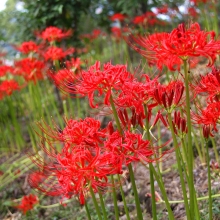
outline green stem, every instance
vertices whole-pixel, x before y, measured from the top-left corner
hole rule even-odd
[[[161,145],[161,132],[160,125],[160,121],[158,121],[157,130],[158,134],[157,139],[158,139],[159,153],[159,158],[163,157],[162,156],[162,148],[160,147]],[[163,164],[162,160],[159,160],[159,170],[162,174],[163,170]]]
[[[174,220],[174,216],[170,206],[170,204],[168,200],[168,199],[164,186],[157,173],[155,169],[154,168],[153,166],[152,171],[153,173],[159,186],[164,199],[164,201],[166,205],[166,207],[168,212],[169,220]]]
[[[154,181],[153,170],[152,172],[153,167],[152,163],[149,163],[150,181],[151,190],[152,206],[152,215],[154,220],[156,220],[157,219],[156,206],[155,189],[154,185]],[[145,114],[146,118],[145,122],[147,138],[151,143],[151,139],[149,131],[150,128],[148,118],[148,114],[147,107],[148,106],[144,105]]]
[[[126,214],[127,220],[130,220],[130,217],[129,212],[127,207],[127,203],[126,202],[124,193],[121,183],[120,175],[118,173],[117,175],[119,183],[120,189],[121,194],[124,205],[124,209]]]
[[[100,202],[103,214],[104,218],[104,220],[108,220],[107,216],[107,212],[106,211],[103,197],[100,191],[100,189],[98,192],[100,200]]]
[[[181,161],[183,169],[184,169],[186,179],[188,184],[189,184],[189,177],[188,175],[186,165],[188,168],[187,163],[187,159],[185,162],[182,156],[181,157],[181,152],[178,148],[179,157]],[[194,194],[195,210],[195,218],[196,220],[200,220],[200,214],[198,208],[198,201],[196,199],[196,192],[194,187]],[[184,138],[181,138],[181,142],[182,148],[185,148],[185,142]]]
[[[178,150],[178,145],[175,133],[174,132],[173,126],[172,122],[171,113],[168,113],[168,119],[170,128],[172,135],[175,151],[178,168],[178,170],[180,177],[180,178],[183,194],[185,207],[186,211],[187,219],[191,219],[190,214],[188,202],[186,190],[185,185],[184,179],[182,171],[182,167],[180,161]]]
[[[134,193],[136,206],[137,212],[138,220],[142,220],[143,219],[142,212],[139,199],[136,186],[135,181],[134,175],[133,171],[132,166],[130,163],[128,166],[130,177],[132,184],[132,188]],[[123,133],[118,116],[114,103],[112,96],[111,94],[110,98],[110,102],[112,109],[113,113],[116,123],[118,130],[121,133],[119,134],[123,134]]]
[[[189,78],[187,66],[187,60],[183,60],[184,64],[184,71],[185,77],[184,82],[185,80],[186,101],[186,106],[187,118],[187,122],[188,134],[187,132],[188,138],[188,164],[189,182],[190,201],[190,207],[191,217],[193,220],[194,210],[194,186],[193,167],[193,155],[192,142],[192,138],[191,134],[192,130],[191,122],[190,109],[190,104],[189,85]]]
[[[77,108],[77,112],[78,118],[81,118],[81,110],[80,99],[78,95],[76,96]]]
[[[117,128],[121,135],[122,133],[123,135],[123,133],[120,123],[118,116],[117,111],[115,107],[114,102],[111,94],[110,98],[110,102],[112,109],[115,121],[116,121]]]
[[[193,135],[195,143],[196,148],[199,155],[200,160],[201,162],[205,162],[204,156],[200,148],[200,147],[197,136],[193,130]],[[203,146],[202,149],[204,148]]]
[[[115,217],[116,220],[119,220],[119,212],[117,204],[117,199],[115,187],[114,179],[113,175],[111,175],[112,189],[113,201],[114,205]]]
[[[216,146],[216,144],[214,138],[210,137],[212,144],[215,155],[215,158],[218,164],[219,164],[219,157],[218,152]]]
[[[130,177],[130,178],[132,185],[132,189],[134,194],[136,207],[137,211],[137,214],[138,220],[143,220],[143,217],[141,208],[138,194],[135,181],[134,174],[132,167],[132,166],[130,163],[128,166]]]
[[[209,203],[209,219],[213,219],[212,216],[212,199],[211,184],[211,179],[210,166],[210,162],[209,151],[208,146],[208,142],[206,139],[206,155],[207,159],[208,175],[208,187]]]
[[[98,216],[99,220],[102,220],[102,218],[100,210],[96,199],[95,196],[94,192],[91,186],[90,187],[90,191],[94,205]]]
[[[88,220],[92,220],[91,217],[87,204],[88,203],[85,203],[85,207],[88,219]]]

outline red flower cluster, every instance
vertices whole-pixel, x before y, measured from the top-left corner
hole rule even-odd
[[[36,195],[31,194],[27,196],[24,196],[21,201],[20,205],[19,205],[15,207],[23,212],[23,214],[26,214],[26,212],[32,209],[33,209],[34,205],[36,205],[38,203],[38,199]]]
[[[131,43],[131,46],[138,52],[145,57],[151,62],[156,64],[158,68],[162,68],[163,65],[167,66],[171,70],[179,69],[182,61],[187,59],[190,57],[195,57],[202,56],[208,58],[210,67],[214,63],[217,54],[220,53],[220,41],[215,41],[215,32],[206,32],[201,30],[198,23],[192,23],[189,28],[186,28],[184,24],[181,24],[170,33],[158,33],[151,35],[147,37],[132,37],[136,45]],[[141,47],[145,49],[141,49]]]
[[[123,14],[119,13],[117,13],[115,14],[111,16],[110,15],[110,20],[115,21],[115,20],[124,21],[124,20],[127,16]]]
[[[85,40],[85,43],[89,43],[87,42],[89,39],[90,42],[96,39],[101,35],[103,34],[100,29],[95,29],[91,32],[93,33],[85,34],[80,35],[80,38]]]
[[[175,107],[178,106],[183,94],[184,88],[183,82],[179,81],[171,81],[167,86],[159,85],[155,88],[154,93],[154,98],[159,105],[162,105],[167,112],[172,112]]]
[[[13,67],[7,65],[4,65],[0,66],[0,77],[2,77],[6,75],[8,73],[13,73],[14,70]]]
[[[100,122],[92,118],[86,118],[86,119],[78,121],[70,119],[71,120],[66,121],[66,127],[61,131],[54,131],[50,130],[46,131],[42,128],[47,135],[46,140],[51,148],[49,152],[46,147],[42,146],[42,147],[45,152],[50,158],[51,163],[45,164],[39,159],[33,157],[33,160],[42,170],[34,173],[29,176],[29,181],[30,185],[51,196],[60,196],[70,198],[73,196],[77,196],[81,204],[85,204],[85,198],[88,194],[91,186],[96,193],[99,189],[103,192],[106,191],[109,185],[107,175],[113,174],[121,172],[122,163],[119,157],[107,151],[103,147],[103,139],[107,136],[106,130],[100,129]],[[59,141],[63,146],[62,153],[56,153],[53,143]],[[53,187],[49,186],[53,183]]]
[[[204,127],[210,126],[210,135],[212,131],[213,128],[216,132],[217,130],[217,123],[220,123],[220,102],[209,103],[206,109],[199,109],[199,114],[196,114],[192,113],[192,117],[194,121],[195,124],[199,124],[203,126]]]
[[[194,85],[194,94],[195,98],[198,94],[207,94],[208,96],[208,100],[212,101],[210,102],[216,101],[220,101],[220,69],[213,67],[211,72],[204,76],[201,76],[201,80],[198,82],[197,83],[195,87]]]
[[[155,153],[153,149],[148,140],[144,140],[142,139],[142,135],[138,134],[131,133],[130,131],[126,131],[123,137],[118,131],[115,131],[115,132],[110,135],[109,135],[108,139],[105,143],[105,148],[107,149],[114,154],[120,156],[123,162],[127,165],[132,162],[136,162],[140,161],[145,162],[150,162],[155,161],[155,157],[153,160],[153,156]]]
[[[20,88],[18,84],[15,80],[11,79],[12,80],[7,80],[3,81],[0,85],[0,99],[4,98],[3,97],[8,95],[9,97],[13,92],[15,90],[19,90]]]
[[[94,108],[98,106],[93,104],[93,100],[95,95],[95,92],[98,92],[98,96],[100,96],[104,94],[105,98],[104,100],[104,104],[109,105],[109,99],[111,95],[113,90],[117,91],[121,90],[121,87],[125,82],[130,81],[134,78],[133,77],[127,70],[127,69],[126,65],[115,65],[115,66],[110,63],[104,64],[103,70],[101,70],[100,63],[98,61],[86,71],[82,70],[80,76],[77,77],[76,84],[74,88],[77,90],[74,92],[80,94],[84,96],[88,95],[90,105],[93,109]],[[67,86],[67,90],[68,92],[72,92],[73,88],[72,86]]]
[[[147,74],[143,74],[143,77],[141,77],[145,80],[143,82],[139,82],[135,79],[131,81],[124,82],[124,83],[121,87],[121,93],[120,93],[115,101],[115,103],[118,107],[123,108],[129,107],[134,107],[136,113],[139,114],[144,114],[143,104],[145,104],[152,98],[153,98],[154,89],[158,87],[159,81],[158,83],[158,79],[156,76],[152,81]]]
[[[26,81],[32,81],[37,82],[35,81],[43,79],[43,73],[45,66],[44,62],[41,61],[34,58],[25,58],[21,60],[15,62],[15,68],[14,73],[15,75],[19,75],[23,76]]]
[[[51,27],[46,28],[39,36],[43,39],[48,41],[50,42],[63,40],[61,39],[66,38],[72,35],[72,31],[71,30],[65,31],[63,31],[63,30],[56,27],[51,26]]]
[[[39,48],[36,43],[32,41],[27,41],[29,42],[24,42],[18,47],[16,47],[16,49],[25,54],[27,54],[31,52],[37,52]]]
[[[76,51],[75,50],[74,48],[70,48],[65,51],[61,48],[53,46],[52,46],[48,48],[45,53],[44,56],[46,60],[50,60],[54,61],[56,60],[60,60],[64,58],[68,55],[72,54]]]
[[[205,138],[208,138],[209,136],[213,136],[213,130],[217,132],[218,131],[217,126],[220,122],[220,70],[214,67],[213,67],[211,72],[206,75],[201,77],[200,81],[197,81],[196,85],[192,85],[192,88],[194,92],[194,96],[195,98],[198,94],[207,96],[206,99],[207,103],[207,107],[204,109],[198,107],[199,110],[197,114],[192,112],[192,117],[194,121],[195,125],[196,124],[202,125],[203,129],[203,134]]]
[[[41,147],[49,158],[46,163],[38,157],[32,157],[33,162],[40,168],[40,170],[29,175],[29,182],[31,186],[51,196],[60,196],[63,198],[70,198],[73,196],[77,196],[81,204],[84,204],[91,187],[95,192],[100,191],[104,193],[111,184],[108,179],[108,175],[117,174],[122,174],[122,165],[127,165],[132,162],[142,161],[145,162],[151,162],[156,159],[152,157],[154,154],[154,150],[151,146],[149,140],[142,140],[142,135],[133,133],[126,131],[123,136],[117,131],[114,132],[111,122],[107,128],[103,129],[100,128],[100,122],[92,118],[86,118],[83,120],[74,120],[72,119],[66,120],[66,127],[62,130],[53,130],[47,124],[40,125],[42,131],[43,131]],[[59,154],[55,149],[58,143],[63,148]],[[47,142],[47,148],[43,143]]]

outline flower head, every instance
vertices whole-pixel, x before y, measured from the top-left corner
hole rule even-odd
[[[77,78],[75,88],[76,93],[80,94],[84,96],[88,95],[90,106],[93,107],[93,108],[98,106],[93,104],[94,95],[98,93],[98,96],[104,95],[105,97],[104,104],[108,105],[109,104],[109,100],[112,93],[112,91],[117,91],[121,90],[122,85],[127,81],[131,80],[133,77],[127,70],[127,69],[126,65],[113,65],[110,63],[104,64],[103,70],[101,70],[100,62],[97,61],[97,62],[86,71],[82,70],[80,74]],[[67,92],[71,92],[72,87],[71,86],[67,86]]]
[[[198,109],[200,113],[196,114],[192,112],[192,116],[193,122],[195,125],[202,125],[203,129],[203,132],[207,138],[207,131],[212,137],[212,130],[218,131],[217,130],[217,123],[220,123],[220,102],[216,102],[212,103],[209,103],[206,109]]]
[[[10,96],[13,92],[15,90],[19,90],[20,88],[19,84],[14,80],[12,78],[11,80],[7,80],[3,81],[0,85],[0,99],[4,97],[5,95],[9,95]]]
[[[123,21],[127,16],[123,14],[119,13],[117,13],[115,14],[111,16],[110,15],[110,20],[115,21],[116,20]]]
[[[69,49],[65,51],[61,48],[53,46],[52,46],[48,48],[45,53],[44,56],[46,60],[52,60],[52,61],[56,60],[60,60],[64,58],[68,55],[72,54],[76,51],[75,50],[74,48],[69,48]]]
[[[211,73],[210,73],[205,76],[201,76],[201,80],[198,82],[196,86],[194,86],[194,95],[196,96],[199,94],[208,94],[208,99],[213,102],[214,100],[219,101],[220,99],[220,69],[213,67]]]
[[[77,196],[81,204],[85,204],[85,198],[89,195],[90,187],[96,192],[99,190],[104,193],[110,184],[108,181],[107,175],[119,173],[121,172],[122,162],[119,157],[107,151],[104,147],[103,140],[106,136],[106,130],[100,129],[100,122],[91,118],[86,118],[86,119],[78,121],[71,119],[67,121],[64,129],[59,131],[53,131],[42,127],[42,131],[47,135],[43,138],[48,144],[50,150],[42,144],[41,146],[44,152],[49,158],[48,163],[38,157],[32,157],[33,161],[41,170],[29,175],[29,182],[31,186],[51,196],[60,196],[63,198],[70,198],[73,196]],[[55,144],[61,144],[62,148],[61,152],[57,152],[55,149]]]
[[[0,66],[0,77],[3,77],[4,76],[8,73],[13,73],[14,69],[13,67],[7,65],[4,65]]]
[[[220,53],[220,41],[215,41],[215,32],[211,31],[211,32],[202,31],[198,23],[192,23],[187,29],[184,24],[181,24],[170,33],[158,33],[144,37],[131,37],[137,45],[131,45],[134,49],[149,60],[155,63],[160,70],[164,64],[166,66],[171,70],[173,70],[180,67],[182,60],[186,60],[190,57],[195,57],[202,56],[208,58],[210,67],[214,63],[217,54]]]
[[[72,31],[71,30],[65,31],[63,31],[63,30],[56,27],[51,26],[51,27],[46,28],[40,35],[41,38],[50,42],[57,41],[59,41],[72,35]]]
[[[31,194],[27,196],[24,196],[21,201],[20,205],[16,206],[16,208],[21,210],[24,213],[22,214],[26,214],[26,212],[32,209],[33,209],[34,205],[36,205],[37,202],[38,204],[38,199],[36,195]]]
[[[126,107],[130,108],[134,108],[137,114],[144,114],[143,104],[145,104],[153,97],[154,89],[158,86],[159,82],[158,81],[158,77],[155,77],[152,81],[150,78],[147,74],[143,74],[143,79],[145,79],[141,82],[140,82],[134,79],[126,82],[122,85],[121,92],[115,100],[115,104],[119,107],[125,108]]]
[[[26,81],[32,81],[37,82],[35,81],[40,80],[44,78],[43,74],[43,70],[45,67],[45,66],[44,62],[41,61],[34,58],[25,58],[21,60],[15,62],[15,69],[14,74],[16,75],[20,75],[24,77]]]
[[[16,49],[25,54],[27,54],[31,52],[37,52],[39,47],[37,46],[35,42],[31,41],[27,41],[29,42],[24,42],[18,47]]]
[[[154,89],[154,94],[153,96],[156,101],[159,105],[161,105],[169,112],[171,112],[179,103],[181,99],[183,94],[184,88],[183,82],[179,81],[171,81],[167,86],[159,85]]]
[[[126,131],[123,137],[118,131],[116,131],[109,135],[107,140],[105,142],[105,148],[109,151],[116,155],[118,157],[120,157],[123,162],[127,165],[131,163],[132,162],[144,161],[145,162],[151,162],[156,159],[151,158],[155,153],[153,149],[148,140],[144,140],[142,139],[142,135],[138,134],[131,133],[130,131]]]

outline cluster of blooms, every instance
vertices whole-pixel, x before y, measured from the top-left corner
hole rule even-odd
[[[81,204],[85,204],[85,199],[89,193],[91,187],[96,192],[98,191],[105,192],[111,184],[108,179],[108,175],[119,174],[123,174],[122,165],[126,164],[126,165],[134,161],[151,161],[154,153],[148,140],[143,140],[141,135],[132,133],[127,130],[123,137],[118,131],[114,131],[111,122],[106,129],[101,129],[99,121],[92,118],[86,118],[83,120],[66,119],[66,125],[64,129],[57,131],[53,130],[47,126],[47,128],[41,127],[46,135],[44,140],[50,145],[50,151],[42,144],[42,148],[49,157],[51,162],[46,164],[38,158],[34,157],[33,161],[42,169],[29,175],[29,182],[31,186],[51,196],[60,196],[64,198],[70,198],[73,196],[77,196]],[[62,151],[58,153],[53,145],[58,142],[63,146]],[[54,187],[50,187],[52,183]]]
[[[33,162],[41,169],[29,175],[29,182],[31,186],[49,195],[65,198],[77,197],[83,205],[91,191],[105,193],[112,184],[107,176],[124,173],[122,167],[127,167],[130,163],[137,162],[149,163],[159,159],[157,152],[159,147],[153,145],[140,131],[146,130],[145,123],[152,128],[160,120],[166,128],[173,126],[173,130],[177,137],[183,139],[188,132],[184,109],[185,105],[184,98],[185,86],[181,79],[172,80],[166,85],[159,82],[159,76],[152,78],[146,74],[139,75],[130,73],[125,65],[114,65],[107,63],[102,66],[99,61],[86,70],[82,70],[77,74],[73,71],[80,66],[80,60],[72,60],[66,63],[67,68],[51,75],[56,84],[64,91],[71,94],[77,94],[88,97],[90,106],[94,108],[105,107],[110,108],[114,115],[118,130],[114,128],[114,122],[110,121],[106,128],[101,128],[101,123],[97,120],[92,118],[78,119],[65,119],[65,126],[62,130],[57,126],[53,129],[45,123],[39,124],[43,134],[41,138],[41,147],[45,154],[46,161],[38,155],[32,157]],[[135,42],[145,50],[132,46],[159,68],[166,66],[171,70],[179,69],[182,63],[190,62],[190,58],[207,57],[211,67],[220,51],[220,41],[215,40],[215,33],[202,31],[198,23],[193,23],[187,29],[182,23],[170,33],[158,33],[144,37],[132,37]],[[214,67],[211,73],[201,77],[200,83],[191,87],[195,97],[199,94],[208,94],[207,101],[208,105],[205,110],[201,109],[198,114],[192,113],[192,117],[196,124],[203,125],[203,134],[205,138],[213,134],[213,130],[217,131],[216,124],[220,122],[220,86],[220,71]],[[156,117],[152,112],[157,107]],[[181,108],[181,112],[176,110]]]
[[[47,163],[39,157],[32,157],[33,162],[41,169],[29,175],[29,182],[31,186],[51,196],[60,196],[64,198],[70,198],[73,196],[77,196],[81,204],[84,204],[87,197],[92,187],[94,192],[106,192],[111,184],[108,178],[109,175],[124,173],[122,167],[126,167],[133,162],[141,162],[148,163],[157,160],[157,151],[159,147],[154,146],[139,133],[135,133],[135,129],[139,127],[144,128],[144,121],[147,117],[150,122],[152,116],[151,111],[155,106],[166,106],[168,113],[180,105],[184,87],[181,81],[173,81],[167,86],[160,85],[157,79],[151,80],[149,76],[144,75],[141,82],[128,71],[126,65],[114,65],[107,63],[101,69],[101,64],[97,61],[94,65],[82,71],[68,82],[67,81],[61,82],[63,89],[67,92],[88,97],[90,105],[93,109],[102,105],[111,106],[113,102],[116,106],[122,130],[115,130],[113,126],[113,122],[110,122],[106,128],[102,129],[99,121],[92,118],[86,118],[83,120],[66,119],[66,124],[64,129],[52,129],[46,124],[40,124],[40,127],[43,132],[41,147],[49,158]],[[176,127],[183,132],[187,131],[183,124],[184,119],[177,117],[175,121]],[[146,105],[149,111],[147,116],[142,105]],[[56,151],[57,144],[62,147],[61,153]],[[94,103],[97,98],[104,100],[97,103]],[[131,109],[132,115],[128,113],[127,109]],[[161,116],[161,120],[165,119]],[[50,187],[52,183],[54,187]]]
[[[20,88],[19,84],[14,80],[12,79],[10,80],[5,80],[1,83],[0,84],[0,100],[4,98],[6,96],[10,96],[13,92],[13,91],[21,89]]]
[[[99,29],[95,29],[91,32],[93,33],[85,34],[80,35],[80,38],[86,42],[89,42],[87,41],[91,42],[96,39],[100,36],[102,36],[105,34]]]
[[[49,42],[53,42],[51,43],[58,41],[62,40],[62,39],[70,37],[72,35],[72,31],[71,30],[65,31],[62,30],[56,27],[51,26],[51,27],[46,28],[42,33],[38,34],[37,35],[44,40]]]
[[[213,131],[218,131],[217,128],[217,124],[220,123],[220,70],[214,67],[213,67],[211,72],[204,76],[199,77],[201,78],[200,80],[196,85],[192,85],[192,89],[194,90],[194,94],[195,98],[198,94],[204,95],[202,96],[206,95],[206,99],[207,107],[204,109],[198,107],[199,114],[197,114],[193,113],[193,118],[195,122],[195,124],[202,125],[203,127],[203,133],[206,138],[215,135],[211,132]]]
[[[22,211],[24,215],[25,214],[27,213],[27,211],[32,210],[34,206],[38,203],[38,199],[36,195],[31,194],[27,196],[25,196],[23,197],[20,204],[17,206],[15,207],[18,209]]]
[[[72,30],[64,31],[56,27],[48,27],[41,33],[36,34],[43,42],[39,44],[32,41],[23,42],[20,46],[15,46],[15,49],[27,56],[19,60],[15,60],[13,66],[5,65],[1,62],[0,69],[0,80],[4,81],[0,82],[0,99],[3,99],[6,95],[11,95],[13,91],[18,90],[26,86],[28,82],[32,82],[36,83],[37,81],[45,79],[46,69],[55,61],[63,61],[67,55],[71,55],[75,52],[75,48],[69,48],[65,50],[55,45],[56,42],[60,41],[64,38],[70,37],[72,34]],[[80,68],[80,62],[79,57],[66,62],[67,70],[63,70],[55,77],[57,78],[56,82],[57,84],[60,79],[61,81],[68,71],[77,72]],[[48,46],[46,45],[46,41],[51,45]],[[17,79],[20,83],[18,84]]]
[[[157,13],[156,13],[149,11],[143,14],[144,15],[137,16],[132,20],[133,24],[138,25],[150,26],[151,27],[155,25],[164,25],[167,23],[163,21],[158,19],[157,17]]]
[[[21,89],[20,88],[19,83],[10,77],[8,80],[7,77],[8,75],[13,74],[14,70],[14,68],[13,67],[8,65],[4,65],[3,62],[0,65],[0,100],[7,96],[10,96],[13,92],[13,91]]]
[[[166,32],[152,34],[146,37],[141,36],[137,37],[131,37],[136,44],[131,44],[135,50],[148,59],[152,63],[156,65],[161,70],[163,66],[167,66],[171,70],[180,69],[180,64],[181,66],[183,60],[187,60],[191,57],[196,57],[201,56],[206,57],[209,61],[209,66],[212,66],[216,58],[216,56],[220,51],[220,41],[215,39],[215,35],[214,31],[208,32],[202,31],[198,23],[192,23],[187,29],[184,24],[181,24],[170,33],[164,33]]]

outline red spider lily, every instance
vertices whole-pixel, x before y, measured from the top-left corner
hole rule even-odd
[[[145,104],[149,102],[149,101],[153,96],[154,89],[156,88],[159,83],[158,82],[158,77],[155,77],[152,81],[145,73],[142,77],[146,80],[143,82],[137,82],[136,80],[132,80],[124,83],[122,87],[121,92],[118,96],[115,102],[116,105],[123,108],[127,107],[129,108],[134,107],[137,114],[144,114],[143,104]]]
[[[125,132],[123,137],[118,131],[116,131],[109,135],[108,139],[105,143],[105,148],[114,154],[121,158],[122,161],[127,165],[132,162],[144,161],[145,162],[151,162],[155,160],[152,157],[155,153],[148,140],[144,140],[142,139],[142,135],[138,134],[135,134],[128,131]]]
[[[220,41],[215,41],[215,32],[206,32],[201,30],[198,23],[192,23],[187,29],[184,24],[181,24],[170,33],[158,33],[144,37],[131,37],[137,45],[131,45],[135,50],[145,57],[150,61],[156,63],[157,67],[161,69],[163,65],[166,65],[170,70],[174,70],[180,66],[182,60],[186,60],[190,57],[196,57],[201,56],[205,57],[209,59],[209,67],[213,64],[216,58],[216,56],[220,51]],[[145,49],[138,48],[140,47]]]
[[[188,131],[186,123],[186,119],[180,116],[180,112],[175,112],[174,115],[174,120],[172,121],[175,134],[176,134],[180,137],[183,138]]]
[[[12,80],[7,80],[3,81],[0,85],[0,98],[2,98],[6,95],[10,95],[9,96],[14,92],[12,91],[18,90],[20,89],[19,85],[15,80],[11,79]]]
[[[114,34],[112,35],[118,39],[122,37],[122,29],[118,27],[112,27],[111,29],[111,33]]]
[[[145,16],[141,15],[139,16],[134,17],[133,21],[131,21],[135,24],[142,24],[146,23],[147,19]]]
[[[71,30],[65,31],[63,31],[63,30],[56,27],[51,26],[51,27],[46,28],[40,35],[39,33],[39,37],[41,37],[41,38],[50,42],[57,41],[59,41],[63,39],[71,36],[72,35],[72,31]]]
[[[157,10],[157,14],[164,14],[168,13],[168,5],[163,5],[163,6],[156,9]]]
[[[54,155],[50,155],[50,161],[53,161],[53,163],[49,163],[45,165],[42,165],[43,169],[41,176],[47,176],[48,178],[43,182],[40,185],[35,183],[35,179],[31,174],[29,177],[29,182],[32,187],[34,187],[48,195],[53,196],[60,196],[70,198],[73,196],[77,196],[81,204],[85,204],[85,199],[88,195],[91,186],[95,192],[100,191],[104,193],[106,191],[110,184],[108,181],[107,175],[121,173],[121,161],[115,155],[110,152],[101,152],[100,147],[95,147],[91,152],[87,149],[72,149],[72,151],[64,152]],[[37,165],[41,167],[38,161],[34,161]]]
[[[90,106],[93,108],[98,107],[93,104],[93,101],[96,90],[98,92],[98,96],[100,96],[104,94],[105,97],[104,104],[109,105],[109,99],[111,95],[113,90],[117,91],[121,89],[122,85],[127,81],[131,80],[133,77],[127,70],[127,69],[126,65],[115,65],[115,66],[110,63],[104,64],[103,70],[101,70],[100,66],[100,62],[97,61],[97,62],[86,71],[82,70],[79,76],[77,76],[76,85],[74,86],[75,87],[66,85],[66,89],[64,89],[68,92],[73,92],[73,89],[75,89],[76,93],[80,94],[84,96],[88,95]]]
[[[219,101],[220,99],[220,69],[213,67],[211,73],[210,73],[205,76],[201,76],[201,80],[195,85],[197,86],[193,86],[194,88],[194,94],[195,98],[198,94],[204,93],[208,94],[208,99],[212,101],[212,103],[215,99],[215,101]]]
[[[115,20],[124,21],[124,20],[127,16],[123,14],[119,13],[117,13],[115,14],[111,16],[110,15],[110,20],[115,21]]]
[[[80,144],[93,146],[102,143],[102,140],[105,136],[105,130],[101,130],[100,127],[101,125],[99,121],[92,118],[86,118],[83,120],[78,121],[71,119],[66,122],[66,126],[63,130],[62,135],[63,139],[69,143],[74,144],[80,145]]]
[[[197,18],[199,14],[194,7],[189,7],[188,10],[188,14],[194,18]]]
[[[95,29],[91,32],[93,33],[85,34],[80,35],[80,38],[85,40],[86,41],[90,40],[90,42],[96,39],[102,34],[101,30],[97,29]]]
[[[131,128],[131,124],[134,129],[137,125],[141,125],[139,126],[144,127],[143,123],[143,119],[146,117],[144,115],[140,113],[141,114],[138,114],[136,113],[134,108],[130,109],[132,110],[132,115],[130,119],[129,120],[128,114],[125,108],[123,111],[120,108],[118,111],[118,115],[121,122],[124,128],[127,128],[129,131]]]
[[[27,54],[31,52],[35,52],[36,53],[38,51],[39,47],[36,43],[32,41],[27,41],[29,42],[24,42],[18,47],[16,47],[16,49],[25,54]]]
[[[72,69],[70,70],[74,72],[77,70],[80,70],[80,65],[82,64],[82,60],[81,62],[80,58],[71,58],[71,60],[70,61],[66,61],[66,65],[68,69]]]
[[[34,206],[38,203],[38,199],[36,195],[31,194],[27,196],[24,196],[21,201],[20,205],[19,205],[15,207],[23,212],[23,214],[26,214],[26,212],[32,209],[33,209]]]
[[[158,87],[154,89],[154,94],[153,96],[156,101],[158,104],[163,106],[168,112],[172,112],[172,111],[179,103],[181,99],[183,94],[184,88],[183,82],[179,81],[171,81],[167,86],[159,85],[158,86]]]
[[[133,23],[136,24],[147,25],[145,24],[153,25],[157,22],[156,15],[154,12],[149,11],[149,12],[144,13],[143,15],[137,16],[133,19]]]
[[[104,193],[109,185],[107,175],[121,173],[122,167],[122,162],[119,157],[105,150],[103,140],[106,135],[106,130],[100,130],[100,122],[91,118],[86,118],[86,119],[78,121],[71,119],[67,121],[65,128],[61,131],[52,131],[48,126],[45,128],[41,127],[41,129],[46,135],[46,137],[42,139],[48,143],[47,148],[42,142],[41,146],[46,156],[50,158],[46,161],[37,156],[31,157],[34,163],[39,167],[41,171],[35,172],[29,176],[29,182],[31,186],[51,196],[60,196],[70,198],[73,196],[77,196],[81,204],[85,204],[85,198],[89,193],[90,186],[96,193],[99,189]],[[61,153],[57,153],[52,139],[63,146]],[[50,149],[48,151],[48,145]]]
[[[76,145],[79,146],[77,147],[82,146],[83,148],[88,147],[96,146],[102,143],[102,139],[105,138],[106,134],[106,130],[100,128],[101,125],[99,121],[92,118],[88,118],[77,120],[69,119],[69,120],[65,118],[65,123],[66,125],[64,129],[62,130],[55,125],[53,126],[57,129],[53,129],[45,123],[38,124],[40,128],[45,135],[41,137],[44,141],[45,140],[51,144],[52,143],[57,142],[61,143],[60,142],[64,145],[66,144],[66,149],[73,147]]]
[[[53,80],[58,87],[61,85],[65,84],[67,82],[72,81],[73,83],[75,75],[73,71],[69,69],[62,69],[60,70],[56,73],[54,74],[50,72],[52,71],[49,71],[48,75],[49,73],[49,75]],[[62,90],[62,85],[61,88]]]
[[[159,120],[162,122],[165,127],[168,127],[168,125],[167,121],[162,114],[160,110],[159,110],[156,115],[156,117],[155,117],[151,127],[152,128],[156,125]]]
[[[213,129],[216,131],[218,131],[216,125],[218,123],[220,123],[220,102],[216,102],[208,104],[207,108],[203,110],[198,108],[199,112],[199,114],[196,114],[192,112],[192,117],[194,124],[199,125],[205,126],[204,131],[206,135],[207,131],[206,129],[209,129],[209,132],[212,137],[213,134],[211,133]],[[210,125],[210,129],[209,127]]]
[[[20,75],[24,77],[26,81],[32,81],[37,82],[35,81],[40,80],[44,78],[43,73],[43,69],[44,71],[45,66],[44,62],[41,61],[34,58],[25,58],[21,60],[15,62],[15,67],[14,74],[16,75]]]
[[[0,66],[0,77],[3,77],[4,76],[8,73],[13,73],[14,69],[13,67],[7,65],[4,65]]]
[[[50,60],[54,61],[56,60],[60,60],[64,58],[68,55],[72,54],[76,51],[75,50],[74,48],[70,48],[65,51],[61,48],[53,46],[52,46],[48,48],[45,53],[44,56],[46,60]]]
[[[204,138],[208,139],[210,136],[213,137],[215,136],[212,134],[212,125],[208,124],[210,125],[203,125],[203,134]]]

